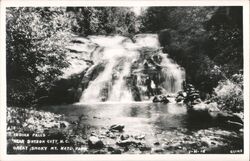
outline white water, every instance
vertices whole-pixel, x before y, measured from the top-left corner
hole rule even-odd
[[[164,54],[159,51],[160,47],[157,35],[153,34],[141,34],[134,37],[136,43],[134,43],[129,39],[125,37],[119,36],[93,36],[89,37],[90,40],[100,46],[94,53],[92,56],[95,63],[105,62],[105,68],[93,81],[89,82],[88,87],[84,91],[80,100],[80,102],[100,102],[104,101],[115,102],[129,102],[133,101],[133,97],[131,91],[127,85],[126,80],[131,74],[131,67],[134,62],[138,61],[141,56],[139,50],[146,47],[153,49],[162,57],[162,61],[159,65],[163,67],[161,71],[165,81],[161,85],[165,94],[170,93],[175,93],[182,89],[182,81],[184,80],[185,72],[181,69],[179,65],[175,63]],[[146,88],[143,84],[145,77],[146,76],[139,72],[137,75],[137,84],[140,90],[140,93],[145,93]],[[103,100],[103,92],[104,88],[106,90],[107,98]],[[139,63],[138,71],[143,70],[143,63]],[[114,80],[114,74],[116,78]]]
[[[161,64],[163,67],[162,69],[165,80],[163,84],[162,85],[167,92],[168,93],[175,93],[181,90],[182,90],[182,83],[185,78],[185,73],[183,69],[177,64],[173,62],[174,61],[166,57],[162,56],[163,59],[162,60]],[[163,55],[162,53],[161,55]]]
[[[126,83],[124,78],[130,74],[130,71],[131,61],[129,61],[124,63],[124,68],[121,73],[118,80],[115,83],[113,87],[108,101],[119,101],[124,102],[133,100],[131,92],[126,88]]]

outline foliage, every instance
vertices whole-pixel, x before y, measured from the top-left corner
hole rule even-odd
[[[141,22],[140,31],[143,32],[150,32],[154,33],[159,31],[163,29],[170,28],[171,28],[173,24],[170,20],[170,17],[168,16],[170,13],[174,8],[175,7],[149,7],[149,8],[145,10],[139,18]]]
[[[243,97],[243,75],[241,74],[234,74],[231,79],[219,82],[219,84],[215,89],[215,94],[216,94],[213,98],[220,106],[222,110],[225,110],[235,112],[243,112],[243,102],[244,104]]]
[[[218,27],[214,26],[210,29],[208,30],[209,34],[209,35],[208,39],[206,43],[208,48],[211,50],[207,50],[207,55],[212,59],[218,64],[222,66],[223,70],[223,71],[228,77],[234,74],[239,70],[243,68],[243,35],[242,30],[239,26],[235,26],[235,24],[223,24]]]
[[[8,91],[8,105],[16,104],[21,105],[30,104],[38,89],[48,90],[50,88],[51,84],[58,76],[62,74],[60,69],[69,66],[65,59],[66,49],[63,48],[68,41],[71,28],[71,20],[65,13],[65,8],[51,8],[47,7],[39,8],[33,8],[26,7],[14,8],[12,7],[7,9],[6,18],[6,51]],[[28,88],[20,88],[23,86]],[[14,99],[18,102],[13,102]],[[20,86],[17,88],[14,86]]]
[[[135,23],[136,19],[134,12],[132,12],[131,8],[127,7],[70,7],[66,9],[70,12],[76,20],[77,24],[74,28],[74,32],[79,33],[83,35],[90,35],[105,34],[103,35],[110,34],[118,34],[122,35],[129,36],[134,33],[138,30]]]

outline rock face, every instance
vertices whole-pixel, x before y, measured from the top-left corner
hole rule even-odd
[[[43,93],[41,97],[41,98],[37,100],[36,104],[40,105],[53,104],[70,104],[76,102],[78,102],[84,89],[82,83],[81,82],[86,73],[91,66],[93,66],[93,61],[91,57],[91,53],[95,51],[98,47],[98,45],[92,42],[86,38],[77,37],[73,37],[71,43],[67,46],[68,52],[66,53],[67,59],[69,63],[69,67],[66,68],[62,70],[63,75],[55,82],[54,82],[52,86],[46,95],[46,97],[45,98]],[[89,79],[88,82],[90,81]]]
[[[154,103],[160,102],[161,103],[169,103],[169,101],[166,96],[162,95],[158,95],[154,97],[153,100]]]
[[[95,136],[91,136],[90,138],[89,136],[88,143],[89,148],[94,149],[100,149],[104,147],[104,143],[97,137]]]

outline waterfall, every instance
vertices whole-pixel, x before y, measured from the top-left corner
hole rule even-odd
[[[162,59],[163,57],[161,64],[163,66],[162,73],[165,80],[162,84],[162,85],[164,88],[162,89],[166,89],[166,93],[175,93],[181,90],[182,90],[182,83],[185,79],[185,73],[183,69],[177,64],[173,62],[174,61],[166,56],[168,55],[162,56]],[[163,55],[165,54],[161,54],[159,55]]]
[[[104,70],[94,81],[90,82],[89,86],[88,87],[84,92],[82,96],[81,101],[96,102],[100,102],[101,100],[100,93],[102,89],[108,81],[111,81],[112,70],[115,65],[115,63],[114,61],[110,61],[106,66]]]
[[[127,89],[125,78],[130,74],[130,70],[131,62],[125,62],[124,64],[124,68],[121,73],[118,80],[115,83],[112,89],[109,99],[109,101],[127,101],[131,101],[133,100],[131,92]]]
[[[103,71],[100,71],[95,79],[89,81],[87,88],[83,92],[80,101],[83,102],[94,102],[107,101],[120,102],[135,101],[134,96],[137,95],[142,100],[146,99],[147,91],[146,78],[151,80],[152,88],[160,88],[163,94],[171,93],[175,93],[182,89],[182,83],[185,78],[185,74],[184,70],[164,53],[161,52],[157,34],[138,34],[133,39],[134,41],[128,38],[120,36],[91,36],[87,38],[91,41],[99,46],[92,54],[95,64],[101,63],[105,64]],[[95,71],[91,67],[89,72]]]

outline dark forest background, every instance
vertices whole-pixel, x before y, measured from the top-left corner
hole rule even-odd
[[[6,19],[6,36],[7,92],[7,102],[8,106],[15,106],[28,107],[32,106],[37,99],[49,91],[62,73],[61,69],[68,67],[69,63],[65,59],[67,50],[63,47],[70,41],[73,33],[84,37],[90,35],[121,35],[132,38],[135,34],[144,33],[157,33],[164,52],[169,54],[170,57],[186,70],[186,82],[194,85],[200,92],[202,99],[213,99],[225,105],[222,107],[232,110],[243,110],[243,42],[242,7],[150,7],[146,9],[138,16],[129,7],[77,7],[57,8],[45,7],[31,8],[27,7],[11,8],[7,8]],[[215,90],[223,89],[227,90],[223,94],[215,95]],[[235,93],[234,89],[239,86],[242,91]]]

